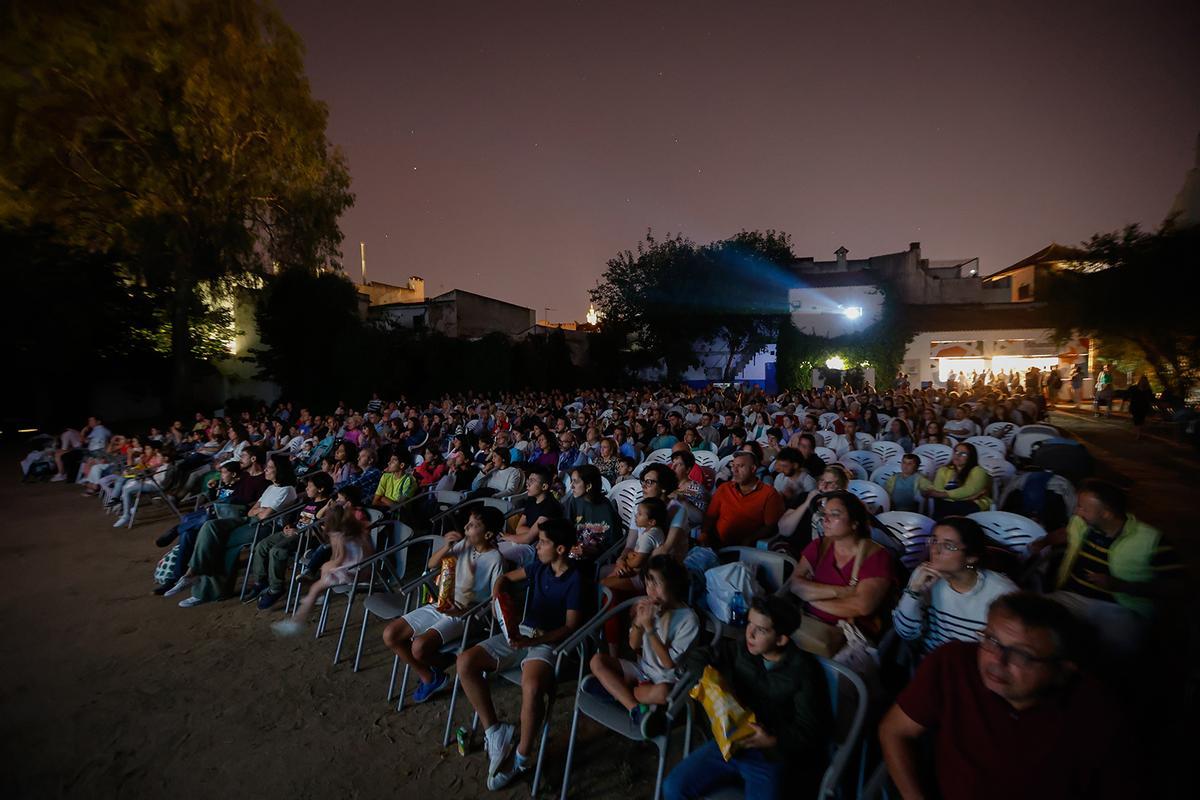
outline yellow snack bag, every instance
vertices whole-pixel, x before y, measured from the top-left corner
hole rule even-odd
[[[713,734],[724,759],[728,761],[741,742],[755,734],[751,725],[756,723],[755,714],[742,706],[734,696],[720,673],[712,665],[706,666],[700,680],[690,691],[690,697],[700,702],[709,717]]]
[[[457,556],[448,556],[442,559],[438,585],[438,596],[436,609],[444,613],[451,611],[455,606],[455,588]]]

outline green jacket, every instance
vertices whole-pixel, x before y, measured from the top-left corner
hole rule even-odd
[[[1112,576],[1124,581],[1144,583],[1155,578],[1152,562],[1161,540],[1161,533],[1156,529],[1139,521],[1132,515],[1127,515],[1125,524],[1108,551],[1109,572]],[[1060,588],[1066,584],[1088,528],[1087,524],[1078,516],[1072,516],[1067,526],[1067,549],[1059,569],[1056,587]],[[1116,592],[1114,596],[1119,604],[1144,616],[1151,616],[1154,608],[1152,599]]]
[[[684,660],[688,671],[702,672],[705,665],[713,665],[728,682],[736,698],[756,715],[758,724],[778,739],[777,746],[765,752],[769,759],[786,761],[791,766],[809,770],[823,768],[828,756],[827,748],[832,735],[832,716],[826,677],[816,657],[790,644],[782,660],[769,670],[765,667],[763,658],[748,652],[743,636],[736,639],[723,639],[713,646],[694,649]]]

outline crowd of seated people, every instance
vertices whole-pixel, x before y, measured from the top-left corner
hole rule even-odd
[[[820,657],[886,672],[891,653],[904,649],[905,686],[873,681],[871,697],[887,770],[903,797],[1113,796],[1128,787],[1134,761],[1111,754],[1122,713],[1109,696],[1111,666],[1132,663],[1149,645],[1155,611],[1176,592],[1181,566],[1159,531],[1129,514],[1123,491],[1100,481],[1083,481],[1069,523],[1033,543],[1031,555],[991,561],[1004,546],[970,515],[993,508],[994,485],[970,436],[1011,417],[1010,405],[1036,419],[1045,401],[991,392],[866,388],[859,392],[824,389],[774,396],[730,390],[646,389],[447,398],[430,404],[372,398],[361,414],[345,402],[324,416],[286,402],[217,419],[121,439],[93,418],[83,430],[59,438],[55,463],[73,467],[78,481],[128,512],[128,499],[153,478],[171,502],[198,500],[157,542],[177,549],[174,569],[156,591],[187,608],[233,595],[270,612],[290,590],[290,574],[310,582],[296,608],[272,626],[281,637],[302,631],[321,593],[358,579],[357,564],[389,544],[368,534],[368,511],[398,516],[423,533],[455,494],[464,506],[446,512],[442,545],[413,568],[453,573],[453,593],[444,601],[421,605],[385,626],[382,640],[418,677],[412,700],[424,704],[443,691],[453,668],[482,725],[489,789],[501,789],[531,769],[556,674],[557,648],[599,613],[598,590],[638,602],[603,625],[603,643],[587,661],[600,693],[649,737],[657,729],[673,684],[711,664],[758,722],[731,759],[706,744],[671,769],[663,786],[666,797],[702,797],[723,782],[742,783],[747,797],[804,796],[823,771],[834,726]],[[715,640],[704,629],[719,622],[704,600],[704,571],[728,558],[731,546],[759,548],[788,565],[779,593],[752,599],[740,634]],[[897,446],[893,472],[880,482],[894,510],[929,515],[928,539],[914,566],[906,567],[885,526],[855,492],[851,459],[878,441]],[[489,597],[504,598],[521,586],[528,595],[520,624],[447,654],[464,630],[464,613]],[[493,703],[487,674],[518,667],[523,685],[520,725],[504,721]],[[952,447],[949,465],[925,468],[917,443]],[[239,561],[250,542],[247,591],[237,592]],[[1055,570],[1039,572],[1044,550],[1062,555]],[[511,518],[478,500],[509,502]],[[627,517],[613,498],[635,497]]]

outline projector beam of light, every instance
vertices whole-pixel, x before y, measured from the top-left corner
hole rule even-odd
[[[850,320],[856,320],[861,318],[863,314],[863,309],[859,306],[851,306],[843,308],[842,312],[845,317]]]

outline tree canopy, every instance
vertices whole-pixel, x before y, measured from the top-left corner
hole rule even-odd
[[[129,283],[155,290],[170,310],[164,329],[171,342],[177,400],[185,389],[197,332],[230,279],[280,268],[313,269],[336,258],[341,239],[337,218],[353,202],[345,159],[326,139],[327,107],[312,96],[304,71],[302,43],[270,4],[261,0],[124,0],[46,4],[18,0],[7,4],[0,43],[0,220],[9,227],[48,230],[57,241],[93,253],[122,254],[118,263]]]
[[[676,378],[688,367],[700,363],[694,345],[702,341],[728,342],[729,352],[723,371],[729,380],[745,361],[777,338],[780,322],[787,313],[787,285],[783,271],[794,258],[788,234],[770,230],[741,232],[727,239],[700,246],[679,234],[659,240],[650,231],[634,250],[625,250],[609,260],[598,286],[589,293],[592,301],[603,315],[605,327],[627,335],[633,344],[630,366],[637,368],[664,363],[670,378]]]
[[[1195,312],[1200,289],[1200,226],[1177,228],[1169,222],[1151,234],[1134,225],[1117,232],[1096,234],[1084,246],[1084,253],[1071,267],[1051,273],[1046,280],[1044,298],[1055,309],[1057,336],[1065,340],[1073,332],[1100,339],[1105,355],[1140,355],[1153,371],[1157,384],[1182,399],[1200,378],[1200,316]]]

